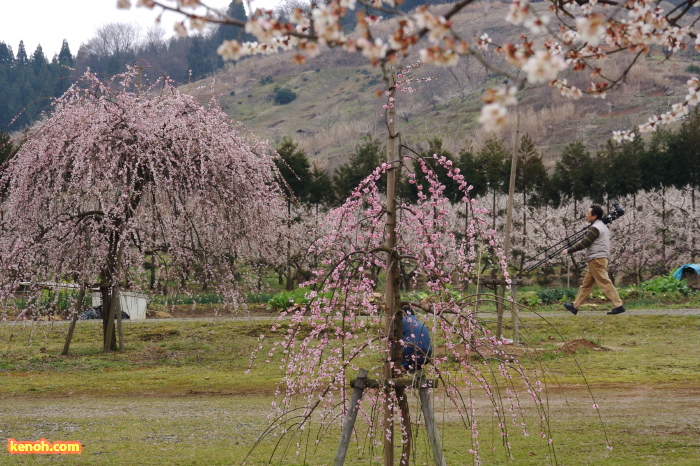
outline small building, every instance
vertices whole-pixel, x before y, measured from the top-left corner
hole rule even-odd
[[[146,320],[147,302],[147,295],[129,291],[119,291],[120,303],[120,309],[128,315],[130,320]],[[92,292],[92,307],[100,306],[102,302],[100,292]]]

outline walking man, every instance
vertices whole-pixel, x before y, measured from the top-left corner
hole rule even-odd
[[[582,304],[589,296],[596,284],[611,302],[614,308],[606,314],[613,315],[624,313],[625,309],[617,291],[607,272],[607,266],[610,255],[610,234],[608,229],[601,219],[603,218],[603,211],[600,205],[592,205],[588,210],[585,218],[590,225],[583,239],[571,247],[562,251],[562,255],[571,254],[585,249],[586,259],[588,266],[588,270],[579,289],[578,294],[573,304],[569,303],[564,304],[565,308],[575,315]]]

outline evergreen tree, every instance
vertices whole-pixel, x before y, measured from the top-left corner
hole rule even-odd
[[[206,52],[202,37],[198,35],[190,37],[190,47],[188,53],[188,69],[187,74],[184,78],[185,81],[190,81],[190,71],[191,73],[191,80],[198,80],[213,72],[214,68],[211,60]]]
[[[64,39],[59,53],[51,67],[54,81],[54,88],[53,95],[57,97],[63,94],[71,85],[70,77],[71,73],[71,69],[74,65],[75,61],[71,53],[67,40]]]
[[[565,149],[560,160],[556,164],[552,182],[558,193],[565,198],[569,198],[580,202],[583,198],[591,195],[595,174],[594,161],[582,142],[577,141],[569,144]],[[579,208],[575,205],[575,209]]]
[[[384,148],[383,143],[379,140],[374,138],[370,135],[363,139],[363,142],[357,145],[354,153],[348,163],[337,168],[335,174],[334,179],[338,200],[345,200],[360,183],[364,179],[372,173],[376,167],[380,166],[385,160]],[[386,186],[386,177],[382,177],[378,184],[380,190],[384,190]]]
[[[71,53],[68,43],[65,38],[62,43],[61,49],[58,55],[58,63],[59,65],[72,67],[74,64],[74,59]]]
[[[516,191],[522,193],[523,204],[536,206],[541,205],[545,202],[545,196],[549,179],[546,169],[543,162],[543,156],[538,152],[533,139],[526,133],[521,139],[518,151],[518,160],[516,168]],[[507,162],[508,171],[510,171],[511,162]]]
[[[28,58],[24,44],[25,43],[21,40],[18,47],[18,51],[16,57],[16,62],[18,66],[23,66],[27,65],[28,61],[29,61]]]
[[[642,176],[641,181],[641,188],[647,191],[664,187],[669,187],[675,184],[671,168],[673,155],[669,147],[673,134],[668,130],[662,128],[653,133],[648,149],[646,150],[640,163]]]
[[[219,25],[214,35],[218,43],[217,46],[225,40],[236,40],[242,43],[256,41],[255,37],[248,33],[246,33],[243,27],[233,26]],[[229,5],[226,14],[230,17],[244,23],[249,20],[243,3],[233,0]]]
[[[510,172],[509,154],[502,140],[495,137],[487,141],[485,145],[479,153],[476,160],[478,168],[482,175],[487,185],[487,191],[497,191],[506,192],[508,188],[508,183]]]
[[[280,147],[277,151],[281,159],[276,159],[275,163],[284,181],[282,184],[286,186],[292,196],[305,203],[309,198],[310,193],[309,190],[313,179],[309,161],[304,151],[299,149],[297,144],[291,138],[285,137]]]
[[[118,59],[115,55],[111,55],[108,61],[106,70],[106,74],[111,75],[115,75],[119,73],[121,69],[121,67]]]
[[[601,204],[610,196],[610,192],[614,189],[611,185],[613,181],[611,176],[613,172],[612,169],[613,160],[618,156],[619,144],[609,138],[605,145],[597,151],[594,160],[594,180],[591,189],[591,193],[589,197],[596,203]]]
[[[336,198],[331,179],[326,171],[314,165],[311,174],[311,182],[308,191],[308,203],[316,206],[323,205],[327,206],[336,203]]]
[[[43,52],[43,49],[40,44],[39,44],[33,53],[31,57],[30,62],[35,73],[42,68],[48,66],[48,61],[46,57]]]
[[[620,144],[620,149],[617,156],[612,161],[608,176],[611,182],[611,188],[609,194],[612,198],[617,198],[638,192],[642,186],[641,160],[642,160],[646,151],[644,140],[640,136],[638,132],[635,132],[635,138],[631,141],[625,141]]]
[[[668,147],[670,154],[669,166],[670,174],[674,179],[674,185],[677,187],[689,186],[695,189],[700,188],[700,112],[697,107],[685,118],[678,132],[670,138]]]
[[[483,196],[486,193],[487,187],[485,176],[481,171],[477,158],[470,146],[460,151],[457,163],[458,168],[460,168],[460,172],[464,177],[466,182],[473,187],[469,194],[473,197]]]
[[[11,47],[3,42],[0,42],[0,67],[6,67],[10,68],[14,66],[15,59],[13,51]]]
[[[0,166],[13,154],[16,148],[14,146],[11,141],[10,135],[4,132],[0,132]]]
[[[477,163],[486,183],[486,191],[491,194],[492,228],[496,230],[496,217],[502,213],[497,210],[496,199],[497,192],[505,192],[508,190],[509,170],[509,154],[504,145],[502,140],[495,137],[487,141],[477,157]]]

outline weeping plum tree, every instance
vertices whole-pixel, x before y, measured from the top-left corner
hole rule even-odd
[[[325,234],[312,246],[313,253],[323,257],[325,268],[318,270],[310,283],[318,291],[310,292],[308,306],[291,308],[273,328],[273,339],[267,347],[262,335],[258,351],[267,352],[265,359],[281,354],[284,374],[267,433],[283,434],[276,451],[281,455],[311,455],[309,436],[319,443],[324,433],[338,432],[332,428],[349,409],[348,385],[361,367],[369,370],[369,377],[383,382],[383,387],[375,390],[360,403],[360,417],[367,425],[354,428],[359,450],[364,444],[370,455],[381,451],[393,429],[391,419],[400,419],[402,443],[401,464],[414,464],[412,439],[418,439],[408,404],[412,389],[388,383],[402,378],[418,376],[401,372],[401,337],[391,330],[401,326],[401,308],[392,316],[393,322],[385,326],[385,304],[373,298],[377,279],[369,270],[403,262],[426,277],[429,292],[424,299],[409,301],[428,327],[436,344],[432,364],[423,367],[422,376],[438,378],[444,387],[444,402],[464,425],[463,436],[455,442],[464,442],[464,452],[478,465],[482,458],[480,429],[486,430],[494,418],[506,457],[510,456],[510,437],[515,431],[541,440],[541,447],[554,454],[543,385],[536,379],[543,374],[526,373],[516,358],[476,315],[478,296],[455,292],[453,285],[478,279],[481,260],[488,255],[507,279],[503,252],[488,219],[468,196],[469,185],[450,161],[443,157],[431,160],[458,185],[470,213],[468,224],[451,213],[454,209],[444,194],[445,188],[425,160],[416,161],[422,173],[416,204],[397,204],[396,247],[387,248],[385,235],[387,203],[376,184],[388,170],[413,165],[410,159],[384,164],[356,188],[344,205],[332,211],[326,219]],[[482,428],[480,419],[486,411],[488,420]],[[416,174],[410,173],[409,182],[416,183]]]
[[[2,204],[0,251],[0,277],[4,299],[22,282],[70,281],[99,287],[102,295],[105,350],[113,349],[115,340],[109,317],[111,295],[119,284],[140,288],[146,284],[133,275],[156,250],[164,252],[171,268],[187,278],[196,265],[201,282],[235,299],[236,268],[241,259],[270,255],[268,221],[272,212],[283,209],[283,200],[274,179],[273,153],[267,145],[244,139],[214,103],[204,108],[191,97],[178,92],[167,79],[160,79],[147,86],[140,70],[133,69],[104,83],[90,72],[55,102],[54,112],[21,147],[1,176],[8,182]]]

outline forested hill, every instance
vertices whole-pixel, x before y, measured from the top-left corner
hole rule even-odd
[[[0,131],[11,132],[20,130],[33,123],[47,106],[51,98],[59,96],[81,75],[88,69],[106,76],[124,71],[127,65],[138,63],[152,67],[180,84],[207,77],[224,64],[216,53],[216,48],[227,35],[214,31],[206,35],[164,40],[165,32],[161,29],[150,29],[145,35],[133,25],[113,23],[104,26],[97,30],[97,35],[78,49],[76,54],[72,53],[70,45],[64,40],[60,53],[50,59],[45,55],[40,45],[30,55],[20,41],[15,52],[10,44],[0,42]]]
[[[47,106],[51,97],[59,96],[81,75],[88,69],[101,75],[112,75],[124,71],[127,66],[136,63],[151,67],[178,83],[192,82],[209,76],[224,65],[216,50],[223,40],[235,38],[252,41],[240,28],[230,27],[221,28],[215,27],[205,30],[203,34],[166,39],[166,32],[162,27],[154,26],[145,31],[134,25],[122,23],[109,23],[98,28],[94,36],[85,44],[69,44],[64,40],[60,53],[53,57],[46,57],[40,45],[33,51],[25,50],[24,44],[6,44],[0,30],[0,132],[12,132],[20,130],[33,123]],[[232,0],[226,13],[231,17],[243,20],[247,18],[243,4]],[[281,13],[287,4],[293,0],[288,0],[278,7]]]

